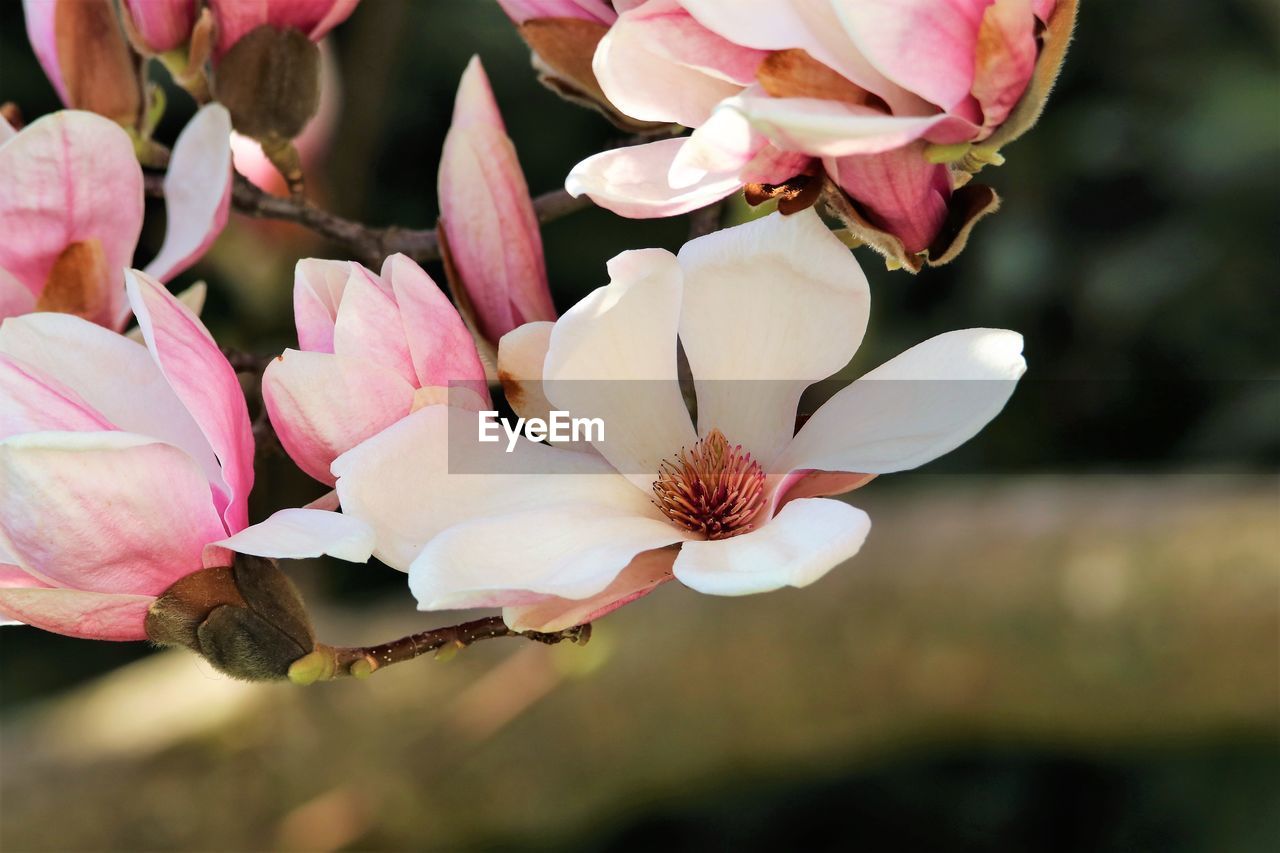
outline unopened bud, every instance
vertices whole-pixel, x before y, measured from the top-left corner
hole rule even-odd
[[[236,678],[250,681],[279,680],[294,677],[295,665],[301,674],[308,667],[304,663],[315,649],[314,635],[298,591],[272,560],[236,554],[233,566],[205,569],[182,578],[166,590],[150,608],[145,625],[148,638],[162,645],[182,645],[205,657],[217,669]],[[314,681],[325,676],[317,671]]]
[[[320,96],[320,50],[301,32],[293,28],[279,29],[263,24],[237,41],[217,64],[214,81],[214,96],[229,110],[235,130],[262,142],[283,142],[297,137],[319,108]]]

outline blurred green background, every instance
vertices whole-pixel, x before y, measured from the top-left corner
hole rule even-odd
[[[1268,0],[1085,3],[1063,75],[1039,127],[1005,151],[1007,165],[983,174],[1005,199],[956,263],[915,276],[888,272],[870,251],[856,253],[872,279],[873,322],[851,377],[934,333],[975,325],[1022,331],[1031,370],[1007,410],[978,440],[921,472],[881,479],[851,497],[876,523],[864,553],[813,588],[741,600],[703,598],[670,586],[602,621],[587,648],[486,644],[447,662],[414,661],[369,681],[300,689],[230,684],[192,657],[5,628],[0,644],[0,848],[5,850],[280,849],[733,849],[1263,851],[1280,845],[1280,398],[1277,394],[1280,232],[1280,7]],[[482,56],[534,193],[556,188],[573,163],[619,139],[603,118],[562,102],[535,83],[524,46],[492,0],[367,0],[333,37],[344,93],[337,131],[312,188],[328,208],[369,223],[429,227],[436,218],[435,172],[458,76],[473,52]],[[294,343],[289,306],[294,260],[342,253],[295,228],[236,217],[211,254],[176,283],[210,282],[205,318],[219,341],[266,354]],[[444,621],[415,611],[401,576],[382,565],[292,564],[330,643],[373,643]],[[687,220],[636,222],[588,209],[544,228],[553,294],[561,310],[604,281],[604,262],[622,249],[681,245]],[[0,4],[0,101],[16,100],[29,120],[59,106],[24,40],[20,3]],[[255,519],[321,493],[278,452],[264,458],[254,499]],[[159,135],[171,140],[192,110],[177,92]],[[163,234],[163,206],[154,206],[139,257],[150,258]]]

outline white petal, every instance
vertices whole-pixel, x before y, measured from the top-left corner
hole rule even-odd
[[[811,98],[779,98],[745,95],[724,102],[724,108],[740,111],[756,129],[768,136],[779,147],[789,150],[803,151],[814,156],[840,157],[857,154],[875,154],[901,147],[921,137],[939,125],[953,126],[957,123],[942,114],[923,116],[894,116],[865,106]],[[963,133],[953,130],[950,135],[964,137]]]
[[[687,174],[680,174],[677,186],[670,179],[673,166],[688,138],[676,138],[601,152],[577,164],[566,179],[565,189],[575,197],[586,194],[598,205],[628,218],[649,218],[673,216],[699,209],[737,192],[744,185],[740,172],[708,173],[697,183],[689,183]]]
[[[1025,368],[1021,335],[1007,330],[971,329],[944,333],[917,345],[862,377],[827,401],[804,426],[778,461],[777,470],[815,469],[879,474],[911,469],[946,454],[974,436],[1004,408]]]
[[[732,443],[744,445],[769,472],[771,462],[792,438],[798,401],[805,387],[836,372],[849,361],[863,338],[869,313],[869,294],[866,278],[847,247],[827,229],[815,212],[809,210],[789,216],[778,214],[705,236],[684,245],[678,257],[686,278],[679,333],[696,384],[700,435],[718,427]]]
[[[870,528],[870,520],[863,511],[836,500],[813,498],[789,502],[777,516],[756,530],[724,540],[685,542],[673,568],[676,578],[689,587],[705,594],[733,596],[772,591],[785,586],[802,587],[812,583],[859,551]]]
[[[550,320],[525,324],[505,334],[499,341],[497,370],[507,401],[518,415],[528,418],[533,417],[545,418],[552,407],[542,388],[543,368],[554,325]]]
[[[339,478],[336,486],[343,512],[373,526],[376,538],[375,556],[389,565],[405,571],[427,542],[449,526],[471,519],[565,503],[589,503],[619,507],[634,515],[658,516],[648,497],[625,481],[600,457],[519,439],[512,453],[506,453],[506,436],[498,443],[478,443],[476,412],[431,405],[410,415],[336,459],[331,470]]]
[[[664,519],[635,515],[611,506],[588,504],[563,504],[549,507],[478,519],[451,527],[430,541],[410,567],[408,583],[422,610],[502,606],[527,602],[532,596],[547,595],[583,600],[603,592],[640,552],[669,545],[690,535]]]
[[[339,513],[305,508],[291,508],[278,511],[264,521],[251,526],[228,538],[214,544],[239,553],[279,559],[301,559],[318,557],[325,554],[352,562],[367,562],[372,552],[374,537],[372,528],[357,519]]]
[[[196,113],[176,141],[164,183],[166,206],[166,231],[164,241],[158,254],[144,270],[164,282],[194,263],[213,242],[226,224],[228,216],[232,178],[230,137],[232,125],[228,111],[219,104],[209,104]]]
[[[681,296],[681,272],[674,256],[662,249],[623,252],[608,263],[611,283],[593,292],[572,308],[555,324],[544,366],[544,391],[554,406],[577,417],[600,418],[604,423],[604,440],[593,442],[597,450],[618,470],[647,492],[662,461],[696,439],[677,381],[676,342]]]

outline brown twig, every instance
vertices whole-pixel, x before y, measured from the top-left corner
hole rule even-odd
[[[342,245],[363,261],[376,265],[389,255],[403,253],[419,262],[440,260],[440,246],[435,229],[410,229],[398,227],[375,228],[334,214],[305,201],[276,196],[262,190],[237,173],[232,187],[232,204],[237,211],[249,216],[296,223],[327,239]],[[536,197],[533,203],[540,223],[546,223],[591,206],[590,198],[574,198],[561,188]],[[149,196],[163,196],[163,175],[149,174],[146,178],[146,189]]]
[[[413,659],[428,653],[462,649],[478,641],[502,637],[519,637],[546,644],[557,644],[565,640],[584,645],[592,635],[590,623],[554,632],[520,632],[510,629],[501,618],[494,616],[456,625],[429,630],[379,645],[364,647],[333,647],[318,643],[314,651],[295,662],[289,670],[289,678],[296,683],[305,684],[348,676],[363,678],[386,666]]]

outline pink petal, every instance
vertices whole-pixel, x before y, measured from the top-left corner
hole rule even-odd
[[[517,24],[522,24],[529,20],[540,18],[573,18],[597,22],[606,25],[611,24],[618,16],[605,0],[498,0],[499,4],[510,18]]]
[[[157,282],[144,273],[132,270],[125,275],[129,298],[148,348],[169,385],[193,416],[221,464],[225,488],[223,517],[230,532],[247,526],[247,499],[253,483],[254,441],[243,392],[235,372],[201,322]]]
[[[671,122],[693,127],[703,124],[719,101],[735,95],[754,81],[755,70],[767,54],[733,44],[701,26],[673,0],[652,0],[621,16],[598,45],[592,65],[597,80],[610,102],[626,115],[642,121]]]
[[[881,97],[895,114],[916,115],[929,111],[921,99],[892,82],[876,69],[850,42],[842,27],[834,5],[830,0],[819,2],[804,2],[769,0],[735,0],[731,4],[720,0],[680,0],[682,6],[704,26],[736,44],[766,51],[800,49],[837,72],[856,85]]]
[[[414,388],[398,374],[371,362],[325,353],[313,353],[287,350],[267,367],[263,379],[263,394],[268,413],[277,435],[289,456],[310,476],[329,485],[336,481],[329,468],[335,458],[409,414],[413,405]]]
[[[874,4],[861,0],[839,0],[836,6],[841,21],[858,51],[889,79],[947,111],[957,108],[968,98],[974,81],[976,48],[983,14],[994,0],[883,0]]]
[[[116,429],[112,424],[70,389],[55,380],[8,356],[0,354],[0,398],[5,402],[0,411],[0,439],[23,433],[48,430],[87,431],[100,431]]]
[[[164,53],[182,46],[188,41],[195,22],[197,0],[122,0],[131,20],[135,31],[149,50],[154,54]]]
[[[279,510],[267,519],[215,544],[235,552],[277,559],[300,559],[315,558],[326,555],[353,562],[365,562],[370,558],[374,542],[373,530],[357,519],[334,512],[301,508]]]
[[[826,161],[826,168],[833,178],[863,209],[872,223],[900,239],[908,253],[922,252],[931,245],[946,219],[948,211],[947,202],[951,193],[949,172],[945,165],[929,163],[924,156],[925,143],[915,144],[881,154],[852,156]]]
[[[166,209],[166,233],[159,254],[144,268],[148,275],[166,282],[195,263],[221,232],[228,218],[232,180],[230,138],[231,126],[229,114],[220,104],[209,104],[196,113],[179,136],[174,147],[164,182]]]
[[[23,9],[28,39],[39,63],[64,105],[68,102],[68,97],[57,54],[55,20],[58,0],[23,0]]]
[[[58,256],[73,243],[97,240],[101,244],[109,276],[101,285],[107,290],[103,316],[92,318],[107,325],[120,315],[125,298],[117,274],[131,264],[143,218],[143,180],[129,136],[113,121],[88,112],[62,111],[38,119],[0,148],[0,221],[0,266],[35,294],[40,294]]]
[[[177,446],[200,464],[209,483],[222,483],[222,470],[199,425],[172,389],[144,345],[70,314],[38,313],[8,320],[0,328],[0,352],[37,371],[42,379],[58,383],[104,417],[115,428],[152,437]]]
[[[360,0],[207,0],[218,23],[218,37],[215,58],[219,58],[247,33],[266,23],[280,29],[290,27],[302,31],[313,41],[318,41],[334,27],[346,19],[354,10]]]
[[[473,391],[487,402],[489,398],[485,373],[473,337],[455,308],[438,286],[422,268],[401,253],[386,259],[382,269],[382,279],[389,284],[399,305],[400,317],[411,355],[418,387],[450,387],[460,385]]]
[[[672,579],[672,565],[678,552],[674,549],[665,548],[642,552],[636,555],[627,566],[604,591],[592,597],[576,600],[550,596],[532,603],[504,607],[503,619],[512,630],[552,632],[594,621],[615,610],[650,593],[662,584]]]
[[[655,218],[673,216],[699,209],[739,191],[744,183],[741,172],[708,173],[701,181],[685,186],[673,186],[669,174],[687,139],[677,138],[601,152],[577,164],[567,177],[565,185],[569,193],[576,197],[586,194],[598,205],[623,216],[634,218]]]
[[[400,316],[400,310],[392,296],[382,289],[381,283],[375,285],[359,270],[354,269],[344,289],[334,328],[334,354],[348,358],[366,360],[396,373],[408,383],[413,384],[416,378],[403,323]]]
[[[799,499],[843,494],[861,487],[874,478],[874,474],[843,472],[834,472],[802,469],[794,471],[778,479],[772,486],[772,496],[769,510],[766,517],[772,517],[788,502]]]
[[[357,267],[372,281],[374,275],[353,262],[308,258],[296,262],[293,297],[295,319],[300,349],[322,352],[333,352],[334,325],[347,281]]]
[[[4,270],[0,268],[0,322],[6,318],[29,313],[35,310],[36,296],[19,280]]]
[[[1038,50],[1035,32],[1036,18],[1032,10],[1033,0],[998,0],[985,11],[977,47],[976,71],[972,92],[982,109],[984,126],[992,130],[1005,120],[1025,91],[1034,71]]]
[[[0,588],[0,613],[25,624],[51,632],[78,638],[109,641],[135,641],[147,639],[144,626],[148,610],[156,598],[145,595],[107,594],[68,589],[47,588]]]
[[[484,336],[493,341],[523,322],[554,319],[556,315],[549,291],[540,231],[528,189],[513,146],[507,135],[479,59],[473,57],[461,79],[454,114],[454,123],[447,136],[441,158],[438,181],[442,225],[447,236],[450,255]]]
[[[138,435],[119,432],[42,432],[16,436],[0,441],[0,535],[21,568],[51,584],[98,592],[157,595],[180,577],[201,567],[201,552],[206,544],[226,535],[212,502],[207,481],[193,460],[177,448]]]

